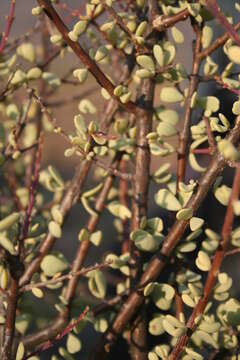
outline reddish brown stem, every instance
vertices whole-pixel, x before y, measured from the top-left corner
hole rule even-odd
[[[220,24],[225,30],[232,39],[233,40],[239,45],[240,45],[240,37],[233,26],[227,19],[223,13],[221,11],[216,1],[217,0],[206,0],[206,5],[209,9],[213,16],[218,20]]]
[[[43,142],[43,133],[41,133],[39,138],[38,145],[38,149],[36,154],[34,170],[33,177],[30,189],[29,200],[29,201],[25,216],[23,228],[22,235],[19,240],[19,251],[20,257],[23,261],[24,253],[24,241],[28,234],[31,216],[34,204],[35,197],[37,185],[38,184],[39,174],[41,161]]]
[[[122,220],[122,224],[123,228],[122,237],[123,242],[122,243],[122,253],[125,253],[129,251],[130,249],[129,238],[128,221],[129,220],[126,219]],[[128,206],[127,198],[128,196],[128,184],[126,180],[120,179],[119,182],[119,197],[121,204],[125,205],[123,206]],[[125,172],[126,170],[126,162],[123,158],[120,163],[120,171]]]
[[[6,45],[11,28],[12,25],[14,20],[14,16],[16,3],[16,0],[11,0],[10,8],[9,13],[5,30],[3,34],[2,33],[2,37],[0,45],[0,54],[2,53]]]
[[[78,42],[74,42],[68,37],[69,30],[57,13],[51,4],[49,0],[38,0],[39,5],[42,6],[46,14],[54,24],[63,37],[65,41],[72,49],[86,67],[92,74],[100,85],[107,90],[110,95],[118,101],[120,100],[114,94],[114,90],[115,86],[112,83],[104,74],[99,67],[88,55],[83,49]],[[125,104],[119,103],[127,111],[136,115],[140,115],[144,114],[144,110],[136,106],[133,102],[129,101],[129,102]]]
[[[158,31],[164,31],[173,26],[178,22],[186,20],[190,15],[188,8],[185,8],[176,14],[171,16],[160,15],[155,17],[152,23],[154,29]]]
[[[4,337],[4,341],[3,343],[1,359],[4,360],[11,360],[12,358],[12,347],[15,330],[15,324],[16,312],[18,297],[18,279],[13,278],[11,281],[10,292],[8,303],[7,313],[5,325]]]
[[[201,149],[193,149],[192,148],[191,153],[196,154],[201,154],[210,155],[212,151],[212,149],[210,148],[205,148]]]
[[[152,81],[148,79],[143,81],[140,94],[143,105],[148,111],[146,115],[139,119],[137,123],[136,153],[135,164],[135,174],[133,180],[133,190],[132,213],[131,228],[133,232],[139,229],[141,220],[143,216],[147,216],[147,207],[149,183],[150,175],[149,177],[150,165],[150,152],[147,139],[148,132],[151,132],[152,124],[152,109],[154,93],[154,86]],[[133,360],[143,360],[147,359],[146,338],[146,326],[143,312],[142,310],[134,321],[131,327],[131,331],[130,346],[131,356]],[[141,252],[132,243],[130,248],[132,267],[131,271],[132,285],[134,286],[140,277],[142,269]]]
[[[219,48],[223,46],[227,41],[230,37],[229,33],[225,33],[225,34],[217,38],[213,43],[213,44],[206,49],[202,50],[198,55],[201,60],[205,58],[210,55]],[[238,31],[240,28],[240,22],[234,26],[235,31]]]
[[[216,149],[216,141],[214,136],[212,132],[209,120],[209,118],[205,116],[204,115],[203,119],[205,123],[207,132],[208,140],[209,145],[212,152]]]
[[[185,101],[185,109],[183,119],[183,127],[180,133],[179,140],[178,154],[177,171],[177,183],[179,187],[179,182],[184,182],[185,178],[185,174],[186,166],[188,151],[188,145],[190,132],[191,118],[192,110],[191,105],[192,97],[197,88],[198,82],[198,75],[201,63],[198,55],[201,49],[201,30],[198,24],[194,24],[193,28],[196,34],[196,42],[194,50],[193,62],[192,67],[192,72],[189,85],[188,93],[187,97]]]
[[[67,325],[61,333],[57,334],[57,335],[53,340],[49,340],[47,341],[39,347],[32,353],[24,357],[23,360],[27,360],[28,359],[34,355],[41,353],[47,350],[53,346],[58,342],[64,337],[72,331],[74,327],[78,325],[85,317],[89,310],[89,307],[86,307],[85,309],[76,320]]]

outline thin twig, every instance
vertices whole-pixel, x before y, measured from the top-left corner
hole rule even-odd
[[[206,0],[206,5],[207,7],[213,15],[219,22],[220,24],[233,40],[239,45],[240,45],[240,37],[233,26],[227,19],[220,9],[220,8],[217,3],[216,0]]]
[[[193,26],[196,36],[196,41],[194,49],[192,69],[187,97],[185,101],[185,109],[183,119],[183,127],[180,133],[179,138],[178,154],[177,171],[177,184],[179,187],[179,182],[184,182],[185,178],[185,174],[186,166],[188,151],[188,146],[190,131],[192,110],[191,105],[192,97],[197,88],[198,84],[198,75],[201,64],[201,60],[200,60],[198,55],[201,49],[201,30],[198,24],[194,23]]]
[[[43,133],[40,133],[40,135],[38,143],[38,149],[36,155],[34,170],[33,177],[30,189],[29,200],[28,206],[26,212],[24,222],[22,234],[19,240],[19,251],[20,257],[23,261],[24,255],[24,241],[28,234],[31,216],[34,204],[35,197],[37,185],[38,184],[39,174],[41,161],[43,142]]]
[[[69,325],[67,325],[63,331],[56,336],[53,340],[49,340],[47,341],[39,347],[32,353],[24,357],[23,360],[27,360],[28,359],[34,355],[41,353],[47,350],[53,346],[57,343],[64,337],[72,331],[74,327],[75,327],[84,319],[87,314],[89,310],[89,309],[88,305],[85,309],[76,320],[72,321]]]
[[[227,41],[230,37],[229,33],[227,31],[225,34],[219,37],[207,48],[201,51],[198,55],[201,60],[205,58],[210,55],[219,48],[223,46]],[[234,26],[235,31],[238,31],[240,28],[240,22]]]
[[[3,33],[0,45],[0,54],[2,53],[5,47],[6,43],[8,39],[9,34],[14,20],[14,16],[16,3],[16,0],[11,0],[10,8],[6,26],[4,33]]]
[[[30,291],[34,288],[40,288],[47,287],[50,285],[59,283],[65,280],[69,280],[73,278],[74,277],[79,278],[77,277],[83,276],[90,272],[94,270],[101,269],[103,269],[109,266],[110,266],[111,262],[109,261],[101,264],[97,264],[87,267],[77,271],[72,271],[65,275],[60,276],[56,278],[42,282],[31,283],[20,288],[19,292],[21,293],[25,293],[26,291]]]

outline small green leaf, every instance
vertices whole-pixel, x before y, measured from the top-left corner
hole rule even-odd
[[[175,293],[175,291],[173,287],[167,284],[156,284],[150,296],[157,307],[162,310],[167,310],[171,307],[172,301],[174,297]]]
[[[159,359],[157,355],[157,354],[152,351],[151,350],[148,354],[148,360],[158,360]]]
[[[185,221],[190,219],[192,217],[193,213],[193,209],[191,208],[186,208],[179,210],[176,215],[176,218],[179,220],[185,220]]]
[[[205,110],[209,112],[211,116],[212,111],[213,112],[217,112],[218,111],[220,106],[220,102],[219,102],[218,98],[217,98],[213,96],[208,96],[206,97],[201,97],[197,99],[197,104]]]
[[[165,87],[161,89],[160,96],[161,101],[163,101],[169,103],[174,103],[181,102],[184,98],[182,94],[174,87]]]
[[[13,85],[18,85],[24,82],[25,82],[26,78],[26,74],[21,70],[20,69],[16,71],[10,83]]]
[[[60,208],[59,205],[54,205],[51,210],[51,213],[54,220],[56,222],[60,225],[63,223],[63,216],[61,210],[60,212]]]
[[[98,230],[100,231],[97,231],[91,234],[90,236],[90,240],[95,246],[99,246],[101,244],[102,238],[102,231]]]
[[[95,114],[97,110],[96,109],[96,108],[91,101],[87,99],[82,99],[84,100],[81,100],[78,106],[79,111],[85,114],[91,114],[91,115]]]
[[[9,274],[8,270],[5,268],[3,268],[0,273],[0,287],[4,290],[6,290],[9,284],[10,277]]]
[[[163,67],[164,65],[164,53],[162,47],[159,45],[154,45],[153,50],[153,52],[154,56],[160,67]]]
[[[196,265],[200,270],[205,271],[209,271],[211,268],[211,261],[207,253],[202,251],[199,251],[198,254],[196,261],[195,260]]]
[[[181,205],[180,203],[177,199],[169,190],[165,189],[160,189],[155,195],[155,200],[157,204],[157,205],[170,211],[177,211],[181,209]]]
[[[113,201],[107,205],[108,210],[112,213],[111,214],[117,217],[118,217],[123,220],[130,218],[131,218],[131,211],[124,205],[117,201]]]
[[[14,212],[13,213],[9,215],[0,221],[0,231],[8,230],[11,227],[15,224],[16,224],[20,216],[20,213]]]
[[[191,359],[194,360],[202,360],[204,359],[203,356],[189,348],[187,348],[186,346],[185,351],[189,356],[190,354]]]
[[[35,61],[35,51],[33,45],[30,43],[22,43],[17,49],[17,54],[22,57],[26,60],[32,63]]]
[[[89,289],[94,296],[98,298],[102,299],[105,297],[106,293],[107,283],[106,285],[106,280],[102,272],[98,270],[95,270],[90,273],[90,277],[88,283],[88,285]]]
[[[30,324],[30,322],[32,318],[30,314],[21,314],[16,317],[16,328],[18,332],[22,335],[24,335],[26,332]]]
[[[94,328],[97,332],[104,333],[107,329],[108,328],[108,324],[107,320],[103,317],[102,318],[101,316],[96,319],[95,318],[94,324]]]
[[[156,114],[158,119],[164,122],[166,122],[172,125],[172,126],[176,126],[177,125],[179,121],[179,117],[178,113],[174,110],[170,109],[165,109],[165,108],[161,106],[157,108],[156,107],[155,112]]]
[[[149,323],[148,329],[150,334],[156,336],[162,335],[165,331],[162,324],[164,317],[165,316],[156,316],[158,317],[154,317]]]
[[[30,69],[27,73],[27,79],[31,80],[35,80],[41,78],[42,74],[42,70],[38,67],[34,67]]]
[[[176,127],[175,127],[169,123],[165,122],[160,122],[157,127],[157,129],[156,129],[159,136],[172,136],[176,135],[178,131],[177,131]]]
[[[73,76],[76,77],[77,77],[80,83],[84,83],[86,80],[88,76],[88,70],[86,69],[76,69],[75,71],[74,69]]]
[[[239,115],[240,113],[240,100],[236,101],[233,103],[232,111],[234,115]]]
[[[225,158],[225,159],[233,161],[239,160],[238,159],[240,155],[239,151],[238,151],[232,143],[232,142],[226,139],[222,139],[224,140],[219,141],[217,145],[218,147],[219,152],[222,153]]]
[[[232,46],[230,46],[227,50],[227,54],[229,58],[232,62],[236,64],[240,64],[240,46],[234,45]]]
[[[40,266],[42,271],[44,272],[44,274],[51,277],[60,272],[62,272],[68,268],[68,266],[67,262],[63,256],[62,257],[54,255],[46,255],[43,259]]]
[[[148,78],[150,78],[154,76],[154,73],[153,73],[147,69],[140,69],[136,71],[136,76],[138,76],[138,77],[143,79]]]
[[[38,288],[34,287],[36,288],[32,288],[32,290],[31,290],[34,296],[38,298],[43,298],[44,295],[42,290]]]
[[[80,230],[78,237],[79,241],[88,241],[89,239],[89,231],[86,229],[84,228]]]
[[[74,25],[73,32],[78,36],[80,36],[86,29],[88,23],[89,22],[85,20],[81,20],[79,21]]]
[[[20,342],[18,346],[16,356],[16,360],[22,360],[24,356],[25,350],[23,342]]]
[[[6,233],[0,233],[0,245],[11,254],[14,255],[18,254],[17,253],[17,251],[15,249],[13,241],[9,239],[6,235]]]
[[[145,69],[151,72],[152,73],[156,72],[155,71],[155,65],[152,58],[150,56],[144,55],[140,55],[138,56],[137,56],[136,60],[139,65]]]
[[[67,342],[66,343],[67,349],[70,354],[74,354],[80,351],[81,349],[81,342],[76,336],[71,333],[70,333],[67,338]]]
[[[200,218],[196,217],[192,217],[190,220],[190,227],[191,231],[194,231],[200,229],[204,223],[204,220]]]
[[[222,205],[226,206],[228,205],[231,194],[231,188],[225,185],[223,185],[219,187],[214,191],[214,194],[216,198]]]
[[[202,35],[201,40],[203,49],[205,49],[210,46],[213,36],[213,31],[211,27],[207,25],[205,25],[202,30]]]
[[[58,223],[54,221],[50,221],[48,227],[49,231],[52,236],[56,238],[60,238],[62,234],[62,231],[60,226],[59,223]]]
[[[105,46],[100,46],[96,52],[95,56],[94,58],[96,62],[99,62],[106,58],[108,56],[109,52],[108,48]]]
[[[161,241],[161,237],[153,236],[149,233],[143,230],[137,230],[131,234],[131,238],[134,242],[136,247],[142,251],[153,252],[157,250]]]
[[[174,41],[178,44],[182,44],[184,41],[184,36],[182,32],[175,26],[174,25],[171,29],[171,31]]]
[[[42,74],[42,78],[54,89],[57,89],[61,84],[61,80],[53,73],[49,72],[45,72]]]
[[[146,30],[147,29],[147,25],[148,25],[147,21],[142,21],[138,26],[135,33],[137,37],[138,36],[142,36]]]
[[[144,296],[149,296],[152,292],[155,286],[155,284],[156,283],[153,282],[149,283],[149,284],[145,286],[144,291]]]

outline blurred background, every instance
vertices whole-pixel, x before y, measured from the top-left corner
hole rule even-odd
[[[61,100],[74,94],[89,98],[98,107],[98,112],[94,120],[98,120],[104,108],[104,101],[100,94],[98,86],[93,78],[89,77],[86,83],[80,86],[64,85],[55,94],[46,100],[49,102],[60,101],[59,105],[53,109],[58,124],[69,133],[73,130],[73,118],[78,112],[78,106],[79,100],[61,106]],[[77,157],[66,158],[63,154],[68,145],[64,139],[55,134],[48,134],[45,140],[43,163],[43,167],[52,164],[56,166],[65,180],[71,179],[76,165],[79,161]],[[63,251],[67,259],[71,262],[75,255],[78,244],[78,231],[87,221],[86,213],[80,203],[71,210],[71,214],[66,221],[62,238],[56,242],[56,249]],[[92,247],[85,265],[100,262],[106,251],[119,251],[121,243],[115,241],[117,234],[113,226],[111,217],[105,212],[99,224],[99,228],[104,230],[104,239],[100,248]],[[16,14],[10,37],[14,38],[20,36],[30,30],[36,22],[36,18],[32,16],[31,9],[38,4],[33,0],[16,0]],[[208,226],[217,231],[221,229],[225,208],[217,204],[211,193],[200,210],[199,215],[204,214],[204,218],[208,219]],[[218,97],[221,102],[221,112],[231,120],[231,110],[234,97],[225,90],[219,89],[212,82],[200,86],[199,92],[203,95],[213,95]],[[191,69],[192,49],[192,31],[188,20],[178,26],[183,31],[185,39],[184,46],[180,46],[177,51],[177,62],[181,62],[190,73]],[[44,305],[42,301],[35,299],[35,306],[29,305],[32,314],[39,312],[40,305],[44,315],[41,326],[45,326],[56,314],[54,307],[55,297],[49,292],[48,297],[49,303]],[[53,71],[60,77],[64,76],[73,66],[79,67],[79,62],[74,54],[68,53],[64,60],[58,59],[49,66],[49,71]],[[82,352],[76,355],[75,359],[86,359],[86,352],[92,348],[97,338],[96,334],[89,325],[81,336],[83,347]],[[236,286],[234,290],[239,296],[239,274],[235,271],[239,264],[239,259],[237,255],[224,261],[224,267],[235,282]],[[153,196],[157,188],[156,185],[151,184],[149,195],[149,217],[162,216],[153,201]],[[234,0],[223,1],[218,0],[219,5],[228,13],[233,16],[234,22],[239,21],[238,15],[234,8]],[[0,4],[0,32],[5,28],[5,17],[8,13],[10,1],[2,0]],[[80,282],[78,293],[79,299],[86,303],[95,301],[88,292],[85,282]],[[213,58],[220,66],[220,71],[228,63],[221,50],[214,53]],[[84,9],[85,0],[65,0],[67,5],[77,9]],[[123,344],[119,344],[112,358],[119,359],[123,357],[127,359]],[[226,184],[231,186],[232,172],[229,168],[224,174]],[[151,164],[152,170],[156,169],[164,160],[154,159]],[[223,32],[219,25],[214,24],[214,37],[218,36]],[[187,178],[196,178],[196,174],[188,167]],[[166,161],[171,161],[175,172],[176,160],[175,154]],[[41,359],[50,359],[52,350],[41,355]],[[66,13],[61,12],[70,27],[73,23]],[[90,173],[86,186],[87,189],[94,183]],[[38,34],[34,38],[34,43],[40,44],[40,38]],[[193,122],[198,123],[199,119],[196,112],[193,118]],[[158,103],[158,91],[154,102]],[[178,108],[181,116],[183,110]],[[177,146],[176,139],[174,145]],[[53,310],[49,311],[52,306]]]

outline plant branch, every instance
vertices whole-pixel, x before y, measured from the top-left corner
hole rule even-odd
[[[16,0],[11,0],[10,8],[6,26],[4,33],[3,32],[0,44],[0,54],[2,53],[5,47],[11,28],[12,25],[14,20],[14,16],[16,3]]]
[[[135,231],[140,228],[140,223],[143,216],[147,216],[147,208],[149,184],[150,158],[150,152],[147,139],[147,135],[151,132],[152,126],[152,110],[154,94],[154,87],[153,82],[149,79],[145,79],[142,83],[140,97],[140,102],[142,102],[142,106],[149,110],[146,115],[139,119],[136,125],[137,127],[136,147],[135,168],[135,174],[133,180],[133,194],[132,209],[131,230]],[[131,328],[130,351],[133,360],[142,360],[147,359],[146,338],[146,325],[143,313],[142,311],[134,321]],[[131,272],[132,286],[135,286],[141,274],[142,264],[141,253],[131,241],[130,245],[131,261]]]
[[[164,31],[173,26],[178,22],[186,20],[190,15],[188,8],[185,8],[177,13],[177,14],[169,16],[163,15],[155,16],[155,17],[152,22],[153,29],[158,31],[160,32]]]
[[[200,60],[198,55],[201,49],[201,30],[198,24],[194,23],[193,26],[196,36],[196,41],[194,49],[192,69],[187,97],[185,101],[185,107],[183,119],[183,127],[180,133],[179,138],[178,154],[177,171],[177,184],[179,187],[179,182],[184,182],[185,178],[185,174],[188,152],[188,147],[190,132],[191,120],[192,110],[191,105],[192,97],[197,88],[198,84],[198,75],[201,64],[201,60]]]
[[[94,270],[107,268],[111,263],[110,261],[101,264],[97,264],[83,268],[77,271],[73,271],[73,270],[67,274],[42,282],[31,283],[21,287],[19,291],[20,293],[24,293],[25,292],[30,291],[34,288],[41,288],[46,287],[50,285],[56,284],[63,281],[68,280],[70,280],[75,277],[77,278],[81,276],[83,276],[90,272]]]
[[[221,11],[216,1],[217,0],[206,0],[206,5],[207,7],[215,18],[219,21],[220,24],[232,39],[233,40],[239,45],[240,45],[240,37],[235,29],[232,25],[227,19],[226,17]]]
[[[76,320],[72,321],[71,323],[67,325],[61,333],[57,334],[55,338],[53,340],[49,340],[47,341],[39,347],[32,353],[24,357],[23,360],[26,360],[32,357],[32,356],[47,350],[53,346],[58,342],[64,337],[72,331],[74,327],[78,325],[85,317],[89,310],[89,307],[86,307],[85,309]]]
[[[114,90],[115,86],[112,83],[104,74],[99,67],[88,55],[83,49],[78,42],[74,42],[70,39],[68,35],[69,31],[67,27],[61,19],[51,4],[49,0],[38,0],[39,5],[42,6],[46,14],[55,25],[58,30],[61,34],[66,43],[71,47],[74,52],[94,77],[101,86],[106,89],[108,93],[118,101],[120,100],[114,94]],[[136,115],[140,115],[144,114],[145,110],[140,108],[130,101],[124,104],[120,102],[119,103],[125,110]]]
[[[227,31],[225,34],[219,37],[214,41],[212,45],[211,45],[207,48],[201,51],[198,55],[201,60],[205,58],[210,55],[220,47],[224,45],[230,37],[229,33]],[[235,31],[238,31],[240,28],[240,22],[234,26]]]
[[[40,133],[38,144],[38,147],[35,160],[35,164],[34,168],[33,177],[30,189],[29,200],[28,206],[26,212],[24,222],[22,234],[19,240],[19,252],[21,260],[23,261],[24,255],[24,241],[26,238],[28,234],[31,217],[32,212],[34,204],[35,197],[37,185],[38,184],[39,174],[41,161],[43,144],[43,133]]]

